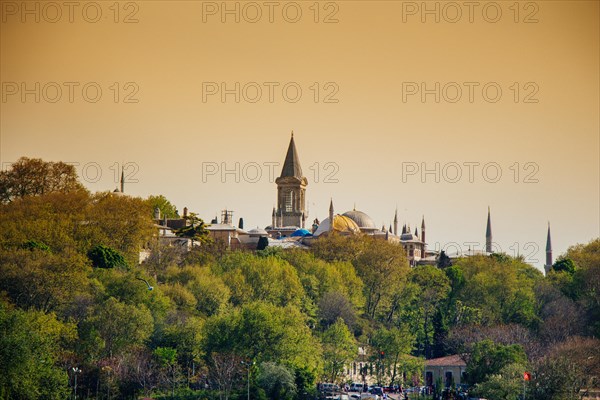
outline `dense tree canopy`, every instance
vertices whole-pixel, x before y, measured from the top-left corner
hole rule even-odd
[[[402,246],[364,235],[346,236],[334,234],[317,239],[309,250],[283,250],[271,247],[258,251],[230,251],[222,242],[208,240],[204,225],[190,212],[190,229],[178,232],[200,242],[190,250],[161,243],[152,220],[154,207],[159,207],[163,215],[176,216],[176,208],[162,196],[151,196],[146,200],[107,192],[91,194],[84,190],[70,166],[23,158],[0,177],[0,398],[31,399],[63,399],[74,395],[74,367],[78,372],[78,398],[130,398],[182,394],[203,398],[245,399],[248,383],[252,399],[314,399],[317,381],[345,381],[348,368],[357,360],[359,346],[364,353],[358,373],[383,384],[398,383],[413,385],[423,381],[423,359],[460,353],[468,362],[468,378],[477,393],[493,398],[511,399],[525,367],[533,374],[526,399],[564,399],[582,389],[599,385],[600,283],[600,239],[570,247],[546,277],[522,259],[505,255],[475,256],[456,259],[441,257],[437,265],[410,267]],[[151,253],[145,262],[138,263],[141,248]]]

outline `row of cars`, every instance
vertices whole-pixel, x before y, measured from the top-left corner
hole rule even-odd
[[[326,400],[379,400],[383,398],[386,393],[402,394],[407,395],[413,393],[422,394],[426,394],[427,390],[426,386],[420,386],[405,388],[400,387],[399,385],[381,386],[368,386],[361,383],[353,383],[348,387],[346,392],[337,385],[330,383],[320,384],[321,399]]]

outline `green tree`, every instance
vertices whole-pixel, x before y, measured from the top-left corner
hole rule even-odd
[[[201,243],[209,242],[210,240],[209,232],[206,230],[206,226],[203,220],[198,217],[196,213],[190,213],[186,218],[186,225],[179,229],[173,231],[175,235],[185,238],[191,239],[192,247],[194,246],[194,241],[197,241]]]
[[[85,190],[78,180],[74,166],[61,162],[46,162],[41,159],[22,157],[11,165],[10,169],[4,171],[0,171],[0,202],[7,203],[19,198],[23,198],[27,196],[37,196],[56,192],[65,193]]]
[[[573,276],[573,282],[571,292],[585,310],[589,335],[590,334],[600,338],[600,237],[585,244],[579,244],[571,247],[567,250],[566,257],[574,261],[577,267]]]
[[[175,389],[180,380],[179,371],[179,366],[177,362],[177,351],[175,348],[167,347],[157,347],[154,351],[154,355],[158,362],[159,368],[159,381],[165,386],[171,388],[171,397],[174,397]]]
[[[269,399],[280,400],[293,399],[296,394],[297,390],[294,373],[284,366],[273,362],[263,362],[260,366],[260,372],[257,378],[257,382],[260,387],[264,389]]]
[[[436,335],[443,334],[445,328],[443,322],[444,315],[437,315],[443,311],[443,305],[450,291],[450,281],[444,271],[434,266],[417,266],[410,271],[409,280],[411,284],[416,285],[416,290],[412,293],[418,295],[412,299],[410,313],[403,320],[413,320],[408,323],[419,324],[413,328],[413,332],[417,334],[418,342],[422,344],[421,352],[427,358],[431,358],[432,354],[432,348]],[[438,319],[436,322],[436,314]]]
[[[140,306],[125,304],[112,297],[99,306],[95,314],[90,318],[88,322],[90,326],[88,332],[96,332],[102,341],[104,347],[103,352],[109,357],[121,353],[134,346],[144,344],[145,341],[149,339],[154,327],[152,315],[145,305]]]
[[[552,269],[555,271],[563,271],[572,274],[574,273],[576,268],[575,264],[572,259],[566,258],[560,258],[552,265]]]
[[[506,366],[510,364],[518,364],[525,365],[527,362],[527,357],[521,345],[505,345],[497,344],[487,338],[475,344],[469,357],[467,364],[467,379],[469,383],[474,384],[484,382],[490,375],[497,374]]]
[[[319,342],[312,336],[304,315],[294,306],[279,307],[265,302],[256,302],[244,305],[240,308],[219,314],[207,319],[203,333],[203,352],[208,355],[214,352],[236,354],[244,358],[260,363],[266,361],[278,362],[293,367],[305,367],[312,371],[320,371],[321,349]]]
[[[70,252],[55,254],[39,250],[0,250],[0,264],[2,268],[0,275],[0,290],[5,292],[14,304],[25,309],[34,308],[46,312],[54,311],[61,312],[71,305],[74,299],[78,298],[82,300],[90,296],[86,293],[90,286],[90,282],[87,275],[91,269],[87,264],[87,260],[81,255]]]
[[[165,196],[161,195],[151,195],[144,201],[148,204],[148,209],[152,211],[151,217],[154,218],[154,211],[157,207],[160,211],[161,218],[179,218],[178,212],[176,208]]]
[[[53,314],[46,314],[36,311],[25,311],[13,308],[3,301],[0,301],[0,399],[63,399],[69,397],[68,377],[64,369],[60,366],[63,350],[62,345],[72,341],[76,338],[76,331],[74,325],[59,322]]]
[[[128,267],[127,263],[125,259],[122,254],[115,250],[109,247],[102,245],[95,245],[88,253],[88,257],[91,261],[93,266],[97,268],[112,268],[119,267],[127,269]]]
[[[518,259],[508,257],[500,259],[497,257],[473,256],[459,259],[452,268],[457,267],[462,278],[461,288],[451,293],[456,304],[459,300],[462,305],[471,308],[470,314],[481,314],[481,323],[485,325],[492,325],[498,323],[519,323],[533,328],[538,322],[536,302],[534,289],[537,282],[544,278],[540,271]],[[452,319],[457,318],[456,313]]]
[[[296,271],[290,264],[278,257],[259,257],[250,253],[234,252],[222,258],[216,270],[220,273],[224,282],[228,285],[231,292],[231,301],[235,306],[254,301],[265,301],[280,306],[291,304],[300,306],[304,292]]]
[[[497,400],[518,400],[522,398],[523,386],[523,377],[527,369],[524,365],[517,363],[513,363],[502,367],[498,373],[492,374],[484,381],[475,385],[470,394],[475,396]]]
[[[398,379],[403,365],[403,357],[411,353],[415,344],[416,337],[409,330],[407,325],[403,325],[400,329],[395,327],[389,329],[383,328],[376,331],[371,340],[371,344],[376,353],[375,354],[376,359],[388,373],[391,384],[398,383]]]
[[[358,275],[362,280],[364,284],[363,292],[365,299],[365,314],[374,319],[379,311],[388,309],[392,303],[393,296],[402,286],[410,270],[403,248],[395,244],[365,236],[363,239],[363,245],[362,250],[352,262]]]
[[[265,250],[268,246],[269,245],[268,238],[263,236],[261,236],[258,241],[256,249],[260,251],[261,250]]]
[[[322,336],[324,367],[324,376],[328,382],[336,382],[338,377],[343,371],[345,366],[357,356],[357,347],[354,338],[348,328],[343,319],[339,318],[335,323],[325,330]]]

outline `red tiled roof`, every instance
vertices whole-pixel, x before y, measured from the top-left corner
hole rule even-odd
[[[427,360],[426,359],[425,366],[428,367],[434,367],[441,366],[439,367],[448,366],[466,366],[465,362],[460,355],[451,355],[449,356],[443,357]]]

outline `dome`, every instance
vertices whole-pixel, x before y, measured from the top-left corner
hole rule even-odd
[[[407,232],[408,233],[403,233],[400,238],[403,241],[420,241],[420,239],[415,235],[413,233]]]
[[[266,230],[258,228],[254,228],[247,232],[251,236],[268,236],[268,232]]]
[[[351,219],[362,229],[377,229],[374,222],[370,216],[365,213],[361,211],[356,210],[352,210],[345,213],[342,215]]]
[[[360,233],[360,229],[356,222],[347,216],[343,215],[335,215],[333,218],[333,231],[340,233],[346,233],[353,234]],[[318,236],[323,233],[330,231],[330,222],[329,218],[327,218],[322,221],[317,230],[315,231],[314,236]]]

